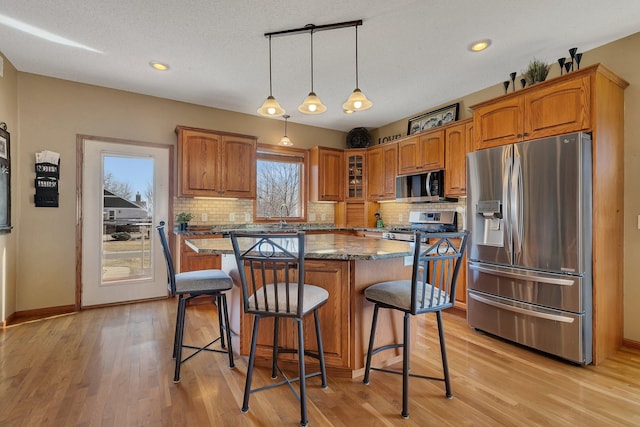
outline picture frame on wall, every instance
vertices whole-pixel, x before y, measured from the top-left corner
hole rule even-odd
[[[10,149],[10,134],[6,130],[6,126],[3,122],[0,128],[0,233],[5,233],[10,232],[12,228],[11,223],[11,172]]]
[[[408,120],[408,126],[407,135],[409,135],[424,131],[449,123],[454,122],[458,119],[459,103],[457,103],[414,117]]]

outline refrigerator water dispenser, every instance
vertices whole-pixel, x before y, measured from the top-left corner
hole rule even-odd
[[[477,205],[477,213],[483,217],[484,221],[484,227],[483,240],[478,244],[501,247],[504,246],[504,238],[502,214],[501,210],[502,206],[501,202],[498,200],[487,200],[485,201],[479,201]]]

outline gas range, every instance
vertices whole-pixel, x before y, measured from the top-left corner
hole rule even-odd
[[[409,226],[393,227],[389,231],[382,234],[382,238],[388,240],[395,240],[413,242],[415,239],[415,232],[420,231],[424,233],[451,232],[457,231],[457,216],[455,211],[428,212],[418,211],[412,211],[409,215]]]

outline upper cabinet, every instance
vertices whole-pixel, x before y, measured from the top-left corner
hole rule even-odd
[[[367,200],[371,201],[390,200],[394,200],[396,196],[396,181],[398,158],[398,144],[394,142],[377,145],[367,150],[367,174]]]
[[[256,162],[256,146],[257,138],[252,136],[240,135],[181,126],[177,126],[176,131],[178,138],[178,197],[208,196],[213,197],[255,198],[256,192],[255,166]]]
[[[366,149],[351,149],[345,151],[346,179],[346,190],[345,199],[348,201],[364,201],[366,196],[365,188],[366,188]]]
[[[583,72],[574,72],[562,77],[544,82],[473,107],[474,111],[474,119],[475,149],[480,149],[571,132],[591,129],[590,113],[591,87],[591,75]]]
[[[450,197],[457,197],[466,195],[466,154],[472,150],[473,140],[473,124],[471,120],[466,120],[455,125],[447,127],[445,131],[445,196]]]
[[[407,175],[442,169],[445,167],[445,155],[444,130],[435,130],[403,140],[398,143],[398,175]]]
[[[344,150],[325,147],[313,147],[310,151],[310,186],[309,193],[311,201],[334,201],[336,202],[344,200]]]

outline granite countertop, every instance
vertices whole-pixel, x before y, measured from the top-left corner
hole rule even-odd
[[[228,225],[196,226],[192,226],[187,230],[181,230],[177,227],[174,228],[174,234],[186,236],[213,235],[229,233],[231,231],[250,231],[254,232],[269,231],[281,231],[285,232],[292,231],[325,231],[329,232],[340,231],[359,231],[380,232],[389,231],[388,227],[383,228],[351,227],[337,227],[333,224],[288,223],[281,229],[278,224],[250,224]]]
[[[368,238],[337,234],[313,234],[305,236],[305,259],[348,260],[371,260],[409,256],[413,255],[413,246],[407,242]],[[230,238],[210,239],[189,238],[185,243],[198,253],[219,254],[234,254]]]

